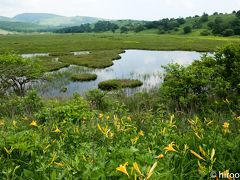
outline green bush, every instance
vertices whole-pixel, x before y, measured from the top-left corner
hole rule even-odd
[[[52,121],[58,122],[59,121],[67,120],[74,123],[80,123],[82,120],[90,115],[90,107],[87,101],[84,100],[80,95],[76,94],[74,94],[73,99],[69,102],[63,103],[65,104],[59,104],[59,102],[53,102],[55,101],[50,102],[50,104],[44,107],[43,110],[42,110],[36,114],[36,116],[41,122]]]
[[[203,36],[208,36],[212,34],[207,30],[205,30],[201,32],[200,35]]]
[[[222,34],[224,35],[222,36],[233,36],[234,34],[234,30],[232,29],[225,29]]]
[[[164,101],[169,105],[170,109],[177,111],[183,111],[191,113],[196,112],[203,112],[211,110],[215,110],[215,108],[220,107],[224,110],[228,109],[228,104],[224,103],[227,98],[231,103],[232,108],[237,108],[239,103],[240,91],[239,86],[240,78],[239,80],[240,64],[239,60],[240,58],[240,46],[235,46],[231,45],[220,49],[218,49],[214,56],[203,56],[201,60],[195,61],[189,66],[185,67],[176,64],[172,64],[165,67],[166,75],[163,83],[160,89],[160,92]]]
[[[185,26],[183,30],[184,30],[184,34],[187,34],[191,32],[192,30],[193,29],[189,26]]]

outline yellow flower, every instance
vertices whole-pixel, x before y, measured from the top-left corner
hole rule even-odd
[[[159,155],[155,158],[160,159],[164,158],[164,156],[165,155],[161,154]]]
[[[184,152],[186,152],[189,148],[190,147],[186,144],[184,144]]]
[[[111,131],[108,127],[108,126],[107,124],[105,128],[100,126],[101,125],[97,124],[97,127],[101,132],[102,133],[108,138],[112,138],[113,137],[113,133]]]
[[[166,151],[167,152],[177,152],[177,150],[176,150],[172,147],[176,145],[172,142],[168,145],[168,146],[164,148]]]
[[[229,127],[230,124],[228,122],[224,122],[223,125],[223,130],[224,134],[229,133],[230,132]]]
[[[148,179],[152,176],[153,172],[157,165],[157,162],[155,162],[149,171],[147,175],[147,178],[145,179]]]
[[[136,144],[139,138],[139,136],[134,137],[136,138],[131,139],[132,144]]]
[[[224,129],[228,129],[230,124],[228,122],[224,122],[223,127]]]
[[[174,119],[174,115],[171,115],[170,118],[170,120],[168,124],[170,128],[176,127],[175,123],[177,122],[172,119]]]
[[[134,169],[142,176],[142,174],[137,163],[135,161],[133,164]]]
[[[37,127],[37,123],[34,119],[30,124],[30,126]]]
[[[205,161],[205,159],[195,152],[196,151],[190,150],[191,154],[192,154],[199,159]]]
[[[53,131],[56,133],[60,133],[62,131],[58,128],[57,128]]]
[[[198,161],[198,171],[199,173],[204,172],[207,170],[205,166],[201,164],[199,160]]]
[[[109,114],[107,117],[106,115],[106,120],[109,120],[110,118]]]
[[[54,165],[61,167],[64,167],[64,163],[62,162],[54,162]]]
[[[140,135],[138,136],[144,136],[144,133],[141,129],[138,134]]]
[[[0,120],[0,126],[4,126],[5,125],[5,121],[4,120]]]
[[[199,145],[199,149],[202,155],[206,157],[206,153],[202,147],[200,146]]]
[[[16,126],[17,122],[18,121],[13,120],[12,125],[13,123],[14,128],[17,128],[17,124]]]
[[[127,163],[123,164],[125,165],[120,165],[120,166],[116,168],[116,170],[121,172],[125,174],[129,177],[129,175],[127,171],[126,166],[129,164]]]
[[[211,157],[210,160],[213,161],[214,159],[215,153],[215,149],[213,148],[211,153]]]
[[[103,118],[103,114],[101,112],[98,116],[99,119],[102,119]]]

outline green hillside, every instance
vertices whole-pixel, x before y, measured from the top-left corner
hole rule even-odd
[[[106,32],[110,32],[110,31],[119,33],[129,33],[136,32],[134,33],[159,34],[169,34],[178,35],[189,34],[194,36],[198,36],[200,35],[204,36],[213,35],[225,36],[240,35],[240,11],[236,12],[229,14],[215,13],[211,15],[204,13],[199,16],[197,15],[193,17],[180,18],[165,18],[160,20],[154,21],[123,20],[99,21],[97,23],[89,25],[88,24],[77,26],[68,27],[61,29],[56,30],[55,32],[60,33],[71,33]]]
[[[43,31],[47,31],[52,30],[46,26],[42,26],[31,23],[20,22],[4,21],[0,21],[0,29],[2,29],[8,31],[26,32],[30,32]]]
[[[0,17],[0,21],[12,21],[12,19],[7,17],[1,16]]]
[[[40,13],[22,13],[24,14],[20,14],[14,17],[13,20],[18,21],[24,22],[33,23],[40,25],[49,26],[72,26],[79,25],[87,23],[93,23],[99,21],[97,20],[101,20],[99,18],[89,17],[82,16],[68,17],[52,14]]]

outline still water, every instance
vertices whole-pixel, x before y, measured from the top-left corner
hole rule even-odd
[[[78,93],[83,94],[89,90],[97,88],[99,82],[111,79],[138,79],[142,81],[143,85],[139,87],[132,89],[127,88],[124,91],[129,94],[136,92],[142,91],[146,91],[158,86],[162,82],[162,78],[163,70],[162,66],[166,65],[170,63],[178,63],[182,65],[188,65],[193,61],[200,58],[202,54],[198,52],[178,51],[158,51],[136,50],[126,50],[126,52],[120,55],[122,59],[114,61],[114,65],[110,67],[103,69],[93,69],[81,67],[82,68],[72,65],[67,68],[59,69],[61,70],[52,73],[53,76],[57,76],[55,80],[49,83],[44,83],[44,85],[41,85],[40,94],[45,97],[70,96],[74,93]],[[60,74],[67,74],[68,72],[75,73],[88,72],[97,74],[98,78],[94,81],[82,82],[72,82],[68,80],[65,76]],[[64,88],[64,92],[60,91]]]

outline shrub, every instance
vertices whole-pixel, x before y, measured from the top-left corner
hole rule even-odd
[[[205,30],[201,32],[200,35],[205,36],[207,36],[211,34],[208,30]]]
[[[189,26],[185,26],[184,29],[184,34],[187,34],[191,32],[192,30],[193,29]]]
[[[203,56],[201,60],[193,62],[190,66],[186,67],[181,66],[176,64],[172,64],[165,67],[166,75],[163,83],[160,89],[161,96],[170,109],[174,111],[184,111],[190,113],[199,112],[199,111],[203,112],[217,108],[224,110],[228,110],[229,105],[228,107],[223,102],[227,99],[232,102],[231,105],[234,110],[238,108],[240,93],[239,79],[240,65],[239,61],[240,55],[240,46],[227,46],[224,48],[218,49],[214,56],[215,57],[211,57]]]
[[[228,36],[233,36],[234,34],[234,30],[232,29],[225,29],[222,34],[224,34],[222,35],[227,37]]]

